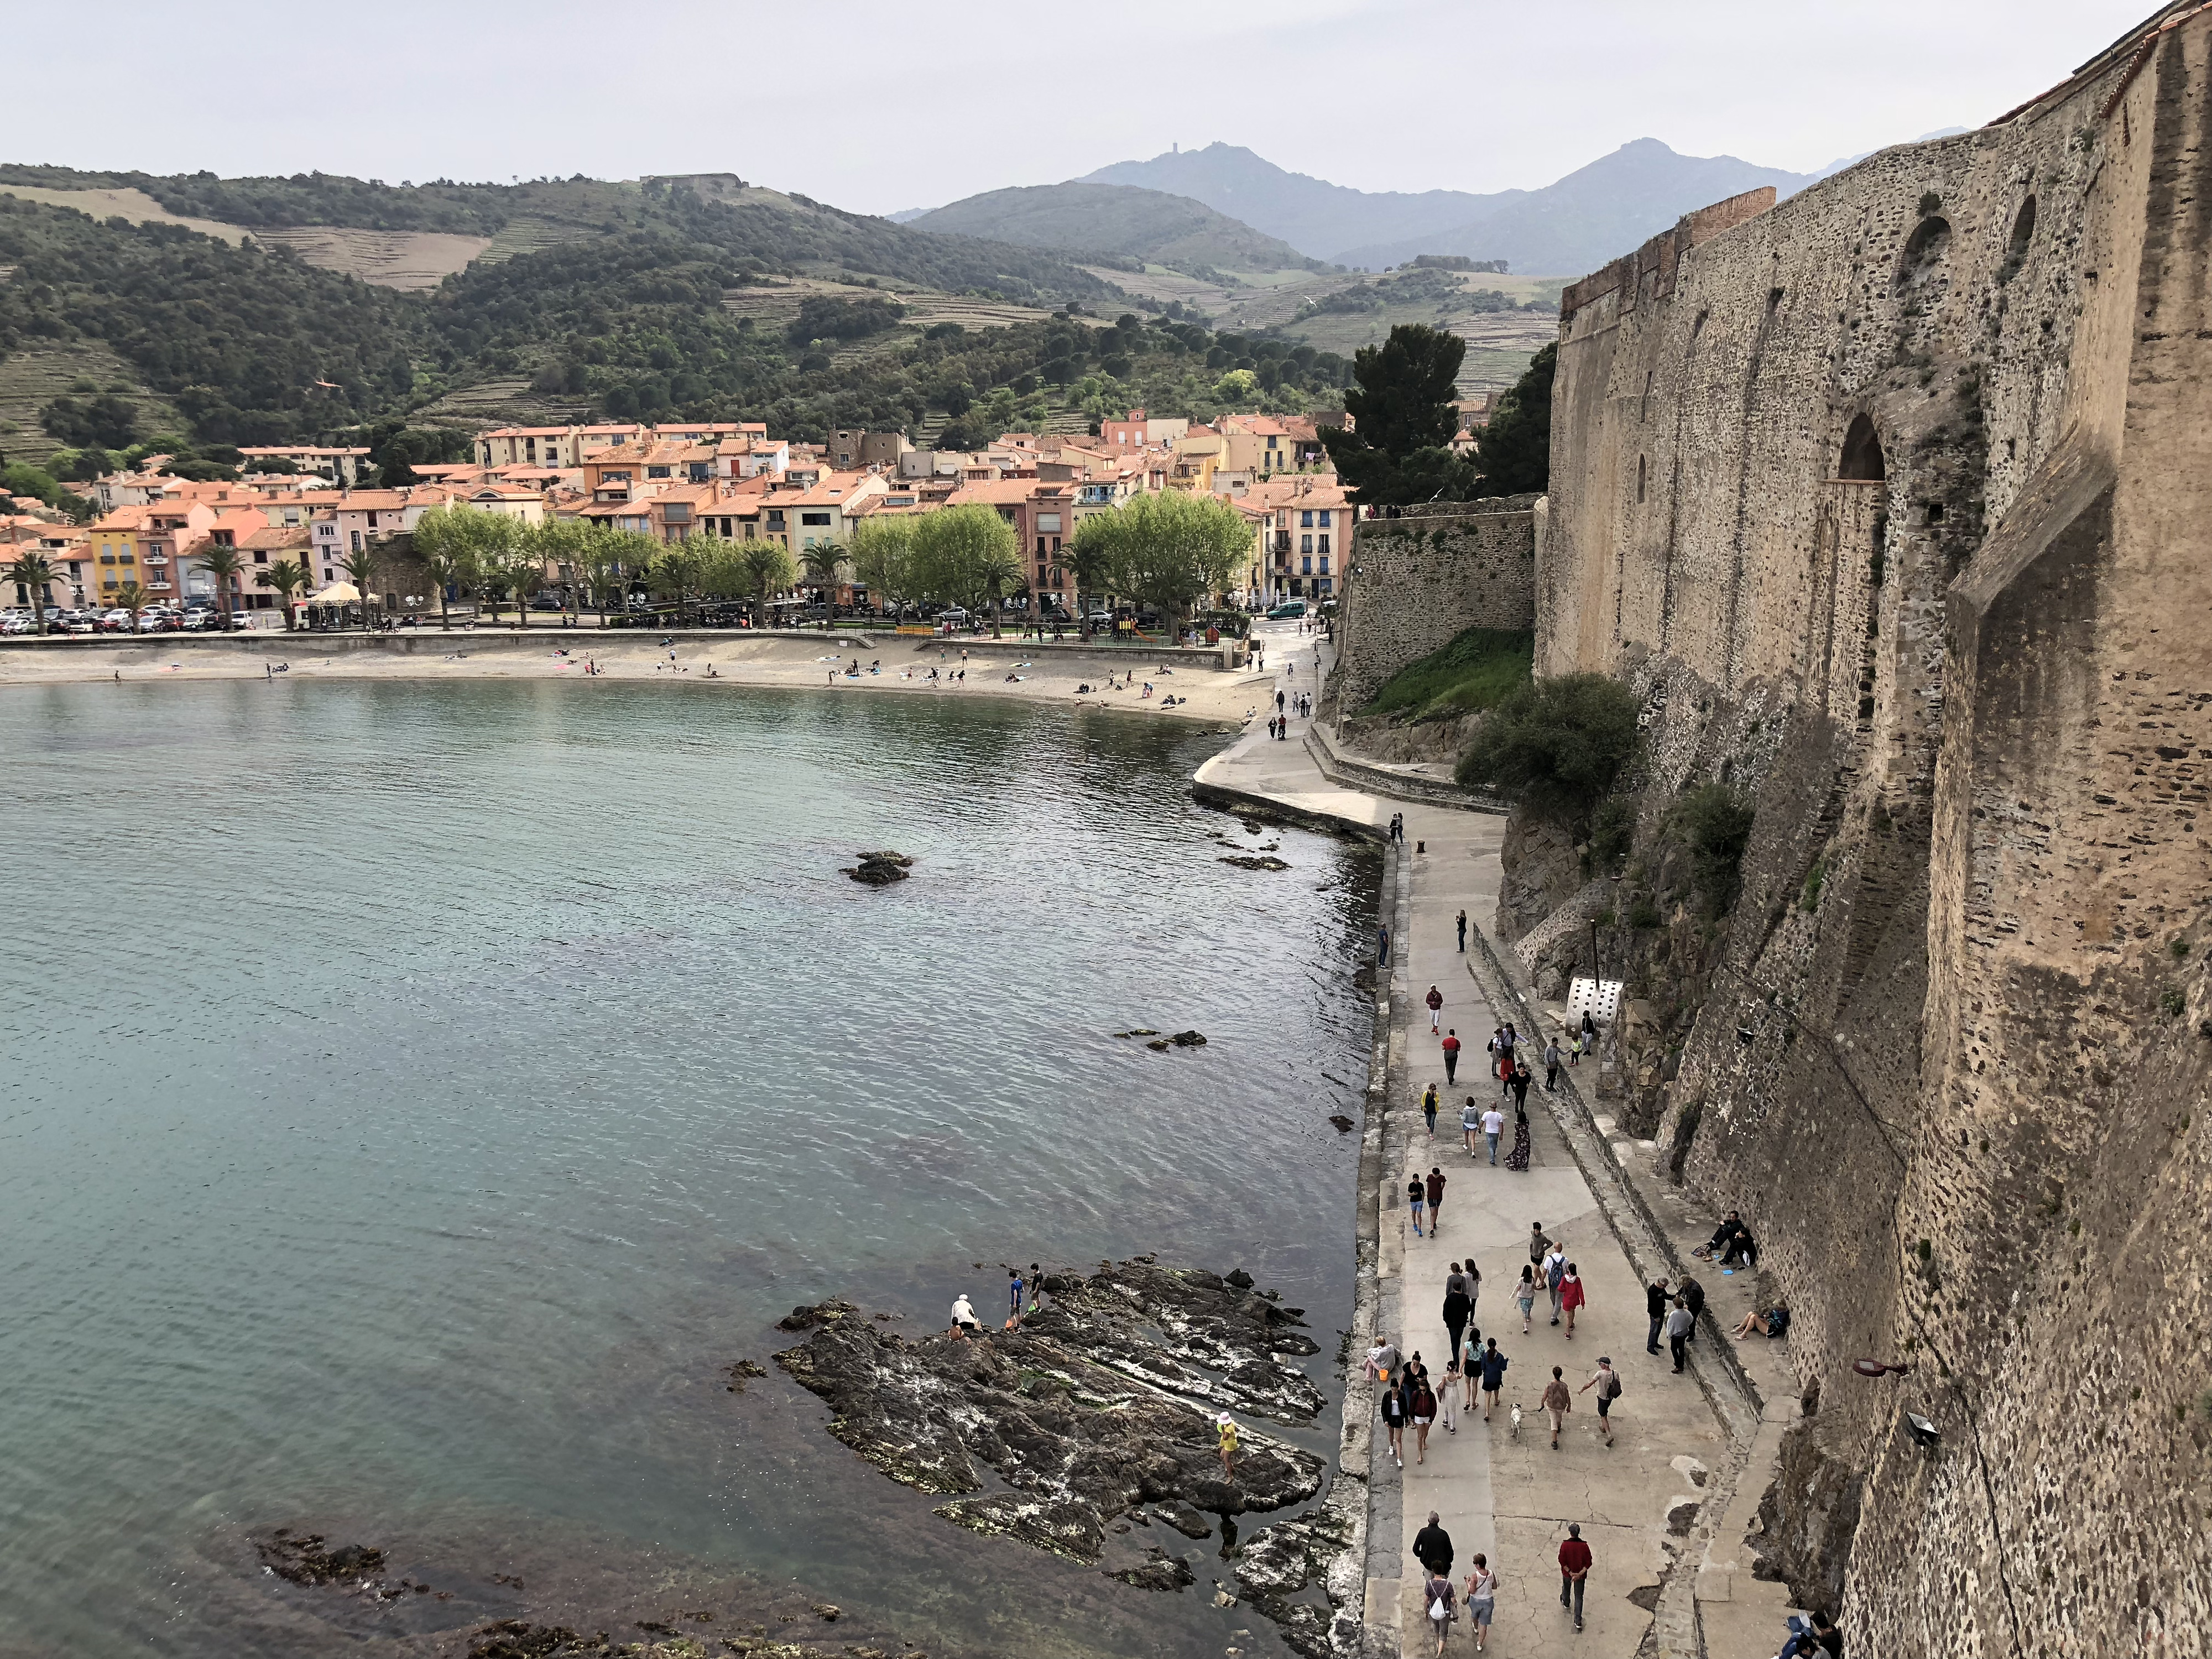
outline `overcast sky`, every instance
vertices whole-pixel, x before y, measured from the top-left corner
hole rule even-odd
[[[1221,140],[1250,148],[1281,166],[1366,190],[1537,187],[1637,137],[1798,171],[1942,128],[1979,125],[2051,86],[2153,10],[2153,0],[1585,0],[1575,5],[1485,0],[1129,0],[1077,5],[656,0],[647,4],[386,0],[372,7],[307,0],[111,0],[93,15],[61,5],[9,4],[0,31],[9,60],[0,141],[8,160],[167,173],[209,168],[225,175],[324,170],[388,180],[720,171],[867,213],[938,204],[989,188],[1063,180],[1111,162]]]

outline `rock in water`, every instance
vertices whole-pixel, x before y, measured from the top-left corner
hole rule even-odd
[[[1206,1046],[1207,1040],[1202,1034],[1193,1029],[1174,1035],[1170,1040],[1175,1046],[1185,1048]],[[1248,1285],[1238,1288],[1249,1288]]]
[[[297,1534],[280,1528],[258,1546],[264,1562],[276,1574],[298,1584],[313,1585],[370,1578],[381,1571],[386,1558],[380,1549],[356,1544],[327,1548],[323,1534]]]
[[[1250,856],[1245,855],[1223,855],[1217,860],[1242,868],[1254,871],[1282,872],[1291,868],[1289,864],[1277,857],[1270,855]]]
[[[834,1408],[830,1433],[897,1481],[952,1498],[936,1513],[973,1529],[1004,1534],[1085,1563],[1097,1560],[1112,1524],[1146,1505],[1187,1531],[1201,1510],[1220,1514],[1272,1510],[1305,1501],[1320,1491],[1323,1462],[1312,1453],[1247,1430],[1234,1485],[1220,1477],[1213,1410],[1304,1425],[1321,1413],[1326,1398],[1291,1361],[1318,1351],[1300,1329],[1303,1314],[1211,1274],[1134,1261],[1105,1267],[1093,1277],[1050,1276],[1051,1304],[1013,1328],[969,1341],[939,1334],[910,1342],[863,1319],[836,1317],[817,1325],[802,1345],[775,1355],[778,1364]],[[988,1470],[1012,1489],[982,1495]]]
[[[856,882],[873,886],[883,886],[907,879],[914,860],[911,857],[890,850],[857,853],[858,865],[842,871]]]

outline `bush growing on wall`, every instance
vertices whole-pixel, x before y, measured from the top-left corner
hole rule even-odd
[[[1693,884],[1708,915],[1717,916],[1725,914],[1734,904],[1740,885],[1740,866],[1751,833],[1754,810],[1751,799],[1723,784],[1714,783],[1687,789],[1668,811],[1663,827],[1666,833],[1686,847],[1692,855]]]
[[[1638,742],[1637,700],[1626,687],[1602,674],[1584,672],[1538,680],[1518,690],[1487,714],[1458,768],[1458,781],[1470,787],[1495,789],[1517,798],[1538,811],[1580,823],[1611,790]]]

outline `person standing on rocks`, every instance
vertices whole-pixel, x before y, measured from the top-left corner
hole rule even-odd
[[[1683,1298],[1677,1295],[1668,1317],[1667,1329],[1673,1363],[1673,1373],[1679,1375],[1683,1371],[1687,1340],[1694,1324],[1694,1318],[1689,1312]]]
[[[1559,1557],[1562,1581],[1561,1606],[1572,1608],[1575,1632],[1580,1632],[1583,1626],[1583,1613],[1587,1578],[1594,1562],[1589,1546],[1582,1540],[1578,1524],[1570,1523],[1567,1538],[1559,1547]]]
[[[1432,983],[1424,1000],[1431,1013],[1432,1035],[1439,1031],[1441,1012],[1443,1000],[1439,987]]]
[[[1006,1328],[1012,1329],[1019,1324],[1024,1310],[1024,1282],[1018,1269],[1009,1267],[1010,1312],[1006,1322]]]
[[[1033,1262],[1029,1268],[1029,1295],[1026,1312],[1032,1316],[1040,1310],[1042,1293],[1042,1272],[1040,1265]]]
[[[1440,1237],[1441,1205],[1447,1181],[1438,1166],[1432,1166],[1425,1182],[1431,1231],[1431,1237]]]
[[[1425,1090],[1420,1103],[1426,1125],[1428,1138],[1433,1141],[1438,1103],[1438,1090],[1432,1081]]]
[[[1494,1167],[1498,1162],[1498,1146],[1504,1125],[1504,1116],[1493,1103],[1480,1117],[1480,1126],[1486,1142],[1490,1164]]]
[[[1486,1424],[1491,1420],[1496,1407],[1504,1376],[1510,1364],[1508,1358],[1498,1352],[1494,1337],[1488,1340],[1480,1362],[1480,1370],[1484,1402],[1484,1419]]]
[[[957,1298],[951,1309],[951,1335],[964,1340],[970,1331],[981,1335],[982,1328],[968,1296],[964,1292]]]
[[[1595,1395],[1600,1429],[1606,1446],[1610,1449],[1613,1443],[1609,1418],[1611,1406],[1622,1392],[1619,1376],[1613,1368],[1609,1357],[1600,1356],[1596,1373],[1577,1392],[1587,1391],[1595,1387],[1597,1391]]]
[[[1233,1457],[1238,1448],[1238,1428],[1230,1414],[1223,1412],[1217,1416],[1218,1452],[1224,1471],[1224,1481],[1234,1484]]]
[[[1468,929],[1468,920],[1467,914],[1463,908],[1457,913],[1456,922],[1459,953],[1465,953]]]
[[[1559,1304],[1564,1315],[1567,1340],[1573,1339],[1577,1313],[1586,1303],[1584,1286],[1574,1261],[1567,1261],[1558,1293]]]
[[[1441,1044],[1446,1072],[1446,1085],[1450,1087],[1455,1080],[1455,1070],[1461,1048],[1460,1040],[1456,1037],[1455,1028],[1447,1031]]]
[[[1566,1414],[1572,1410],[1572,1395],[1564,1381],[1562,1367],[1552,1367],[1551,1379],[1542,1395],[1542,1404],[1550,1417],[1552,1430],[1551,1449],[1559,1450],[1559,1437]]]
[[[1646,1352],[1656,1357],[1660,1352],[1658,1340],[1666,1320],[1671,1301],[1668,1279],[1662,1275],[1647,1286],[1647,1312],[1649,1322]]]
[[[1408,1181],[1407,1200],[1413,1228],[1418,1237],[1425,1237],[1423,1227],[1425,1197],[1425,1185],[1419,1176],[1414,1176]]]

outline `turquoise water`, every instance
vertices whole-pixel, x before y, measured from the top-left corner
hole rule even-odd
[[[501,1570],[590,1594],[645,1578],[775,1587],[868,1612],[920,1645],[1044,1653],[1272,1651],[1267,1626],[1192,1592],[1157,1596],[939,1520],[822,1433],[823,1407],[775,1374],[737,1397],[720,1370],[787,1343],[769,1328],[791,1305],[838,1293],[935,1325],[960,1290],[997,1306],[1008,1261],[1081,1265],[1133,1251],[1257,1276],[1309,1310],[1325,1374],[1349,1304],[1355,1147],[1325,1121],[1352,1098],[1369,1014],[1349,975],[1374,908],[1372,866],[1329,840],[1284,831],[1282,875],[1221,865],[1213,834],[1259,841],[1187,799],[1188,772],[1223,738],[1185,727],[981,701],[616,684],[284,683],[17,689],[0,696],[12,880],[0,1072],[0,1653],[275,1654],[362,1649],[297,1614],[252,1568],[248,1529],[302,1522],[390,1547],[464,1588],[445,1619],[500,1604],[482,1581]],[[912,881],[869,891],[836,872],[875,845],[916,855]],[[1132,1025],[1205,1030],[1206,1048],[1157,1055],[1109,1035]]]

